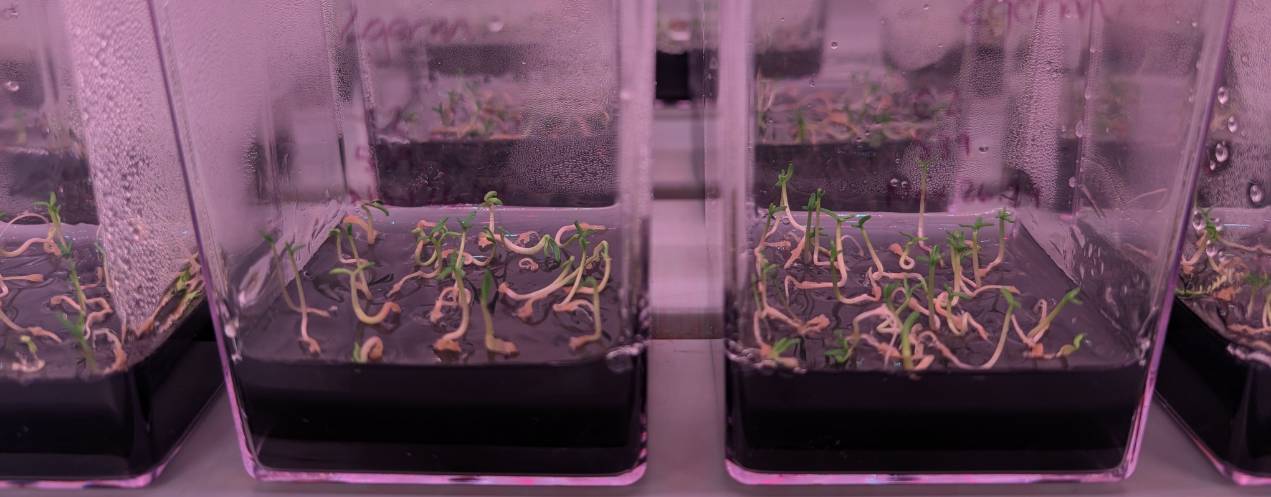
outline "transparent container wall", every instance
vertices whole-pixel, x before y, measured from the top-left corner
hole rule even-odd
[[[1271,186],[1271,163],[1267,159],[1269,123],[1265,117],[1271,106],[1267,83],[1271,68],[1257,53],[1271,38],[1264,27],[1271,18],[1271,9],[1259,2],[1238,0],[1217,89],[1210,100],[1214,110],[1208,123],[1204,154],[1197,165],[1200,171],[1193,211],[1183,242],[1177,294],[1164,348],[1158,390],[1174,417],[1182,423],[1220,471],[1243,484],[1271,483],[1271,447],[1267,441],[1271,426],[1262,400],[1271,396],[1271,346],[1264,335],[1271,330],[1271,311],[1267,289],[1271,258],[1266,189]]]
[[[780,8],[754,17],[751,38],[755,55],[754,63],[756,73],[766,78],[789,79],[815,75],[821,70],[823,54],[827,13],[827,0],[790,0],[782,3]]]
[[[455,482],[620,484],[634,481],[643,470],[645,236],[649,195],[647,170],[652,78],[653,14],[650,1],[345,1],[326,4],[261,2],[230,6],[172,0],[157,3],[185,147],[203,251],[209,260],[248,469],[262,479],[440,483]]]
[[[724,202],[729,261],[729,460],[734,476],[751,483],[901,481],[964,481],[1107,480],[1123,478],[1133,466],[1148,384],[1190,193],[1228,15],[1228,3],[1187,0],[1153,2],[1147,11],[1137,2],[826,1],[824,61],[814,73],[792,78],[767,74],[764,34],[782,23],[785,2],[760,1],[721,7],[722,45],[721,58],[721,110],[716,167]]]
[[[105,2],[11,1],[0,6],[0,211],[0,319],[6,329],[0,340],[0,474],[0,486],[144,485],[155,476],[220,382],[188,204],[177,154],[177,145],[147,4],[142,1]]]

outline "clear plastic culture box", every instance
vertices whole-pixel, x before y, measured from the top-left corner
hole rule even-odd
[[[1271,393],[1271,301],[1266,288],[1271,284],[1271,251],[1268,247],[1267,188],[1271,188],[1271,164],[1267,158],[1270,123],[1266,118],[1271,102],[1262,82],[1267,62],[1255,55],[1271,38],[1265,27],[1271,12],[1260,2],[1238,1],[1218,87],[1210,101],[1214,111],[1209,123],[1205,152],[1197,165],[1200,171],[1194,208],[1184,239],[1175,302],[1165,342],[1157,390],[1164,403],[1220,471],[1243,485],[1271,483],[1271,411],[1264,403]]]
[[[780,20],[783,1],[721,2],[721,81],[715,169],[725,215],[718,216],[727,246],[727,465],[734,477],[746,483],[1021,482],[1048,480],[1107,481],[1126,477],[1133,469],[1180,241],[1230,9],[1229,3],[1194,0],[1005,2],[829,1],[825,10],[826,61],[816,74],[796,79],[773,79],[759,68],[761,43],[747,43],[746,34]]]
[[[0,3],[0,212],[0,437],[0,486],[74,487],[147,485],[159,472],[221,382],[211,324],[203,296],[204,288],[173,125],[149,11],[144,1],[16,1]]]
[[[651,2],[571,0],[505,1],[354,1],[327,5],[268,2],[229,5],[191,0],[156,1],[182,121],[190,128],[186,159],[201,240],[216,291],[220,330],[248,472],[261,479],[432,483],[627,484],[643,474],[645,455],[645,240],[649,194],[647,167],[652,98],[653,11]]]

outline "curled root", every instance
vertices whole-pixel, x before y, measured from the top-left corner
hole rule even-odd
[[[110,330],[103,330],[99,333],[106,337],[110,343],[114,357],[111,365],[104,370],[104,374],[122,370],[126,363],[127,357],[126,353],[120,340],[116,334]]]
[[[522,257],[518,262],[518,268],[528,271],[538,271],[540,266],[536,261],[531,258],[527,257]]]
[[[376,335],[365,340],[360,347],[358,360],[362,362],[381,362],[383,355],[384,346],[381,338]]]

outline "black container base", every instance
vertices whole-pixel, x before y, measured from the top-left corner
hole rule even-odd
[[[945,474],[958,473],[1105,473],[1121,466],[1142,394],[1145,370],[1136,364],[1093,371],[996,371],[979,375],[962,372],[928,373],[916,379],[889,372],[810,371],[803,374],[758,369],[730,361],[726,367],[728,420],[727,451],[730,460],[748,471],[779,473]]]
[[[644,460],[645,355],[640,355],[617,369],[602,357],[561,364],[516,364],[485,366],[426,366],[267,362],[248,358],[235,366],[238,394],[256,450],[257,461],[266,468],[278,471],[471,475],[607,476],[628,473]]]
[[[223,382],[207,305],[202,306],[183,321],[152,353],[124,371],[86,379],[38,379],[26,382],[0,378],[0,480],[15,483],[50,481],[135,481],[161,467]]]
[[[1156,390],[1173,415],[1191,434],[1229,475],[1240,473],[1248,476],[1266,478],[1271,477],[1271,367],[1261,363],[1240,358],[1231,353],[1232,342],[1212,329],[1183,303],[1177,301],[1173,307]]]

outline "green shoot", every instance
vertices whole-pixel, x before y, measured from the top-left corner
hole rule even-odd
[[[783,210],[789,208],[788,193],[788,184],[794,173],[794,167],[792,162],[790,162],[785,170],[779,173],[776,186],[780,188],[781,192],[780,206]]]
[[[787,351],[793,348],[799,343],[801,339],[797,337],[783,337],[772,344],[770,359],[778,359]]]
[[[1085,342],[1086,334],[1083,333],[1076,335],[1071,343],[1063,345],[1057,352],[1055,356],[1060,358],[1069,356],[1080,350],[1084,342]]]
[[[805,209],[807,213],[807,220],[805,232],[805,239],[803,256],[807,261],[809,255],[816,254],[820,247],[820,228],[819,217],[821,210],[821,200],[825,191],[819,188],[809,197]],[[816,218],[814,223],[814,214]]]
[[[483,201],[481,205],[484,207],[499,206],[503,205],[503,201],[498,197],[497,191],[489,191],[483,196]]]
[[[835,332],[837,342],[837,347],[824,351],[827,358],[834,364],[841,365],[847,363],[852,356],[859,340],[859,336],[844,337],[842,333],[844,331],[840,329]]]
[[[373,201],[361,203],[360,207],[364,212],[368,221],[371,219],[372,211],[378,211],[387,217],[389,213],[381,200],[373,200]]]
[[[865,245],[871,257],[875,264],[876,269],[878,273],[886,273],[885,268],[881,260],[878,256],[870,238],[868,232],[865,228],[865,224],[873,217],[869,215],[859,216],[855,226],[860,232]]]
[[[22,335],[19,340],[26,348],[29,353],[34,356],[38,353],[38,347],[35,341],[28,335]]]
[[[87,369],[91,372],[97,370],[97,364],[91,348],[88,342],[87,330],[85,328],[86,318],[82,312],[70,319],[65,313],[59,313],[58,318],[61,323],[69,332],[78,345],[87,365]]]
[[[922,315],[918,312],[912,312],[905,318],[900,331],[900,346],[902,358],[902,365],[906,371],[914,369],[913,356],[913,348],[911,338],[911,331],[913,326]]]
[[[1077,297],[1080,291],[1080,287],[1075,287],[1065,294],[1052,310],[1051,309],[1031,331],[1027,335],[1030,340],[1035,343],[1041,340],[1043,334],[1047,331],[1064,307],[1071,303],[1081,305],[1082,303]]]

